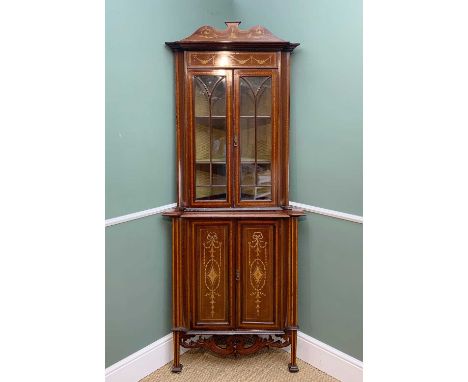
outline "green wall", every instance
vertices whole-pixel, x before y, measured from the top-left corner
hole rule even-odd
[[[299,325],[301,331],[362,361],[362,264],[362,225],[346,221],[315,214],[307,214],[306,218],[302,219],[299,224],[299,271],[298,275],[299,279]]]
[[[362,216],[362,0],[294,0],[286,3],[278,0],[234,0],[234,9],[238,20],[242,20],[241,27],[246,28],[259,24],[263,25],[279,37],[302,44],[293,52],[291,62],[291,133],[290,200]],[[357,358],[362,360],[362,225],[355,223],[309,213],[300,223],[299,237],[299,326],[303,332]]]
[[[291,61],[291,151],[290,174],[290,200],[339,211],[362,215],[362,0],[292,0],[287,2],[276,0],[234,0],[234,7],[237,18],[242,21],[241,27],[246,28],[260,24],[281,38],[302,44],[293,53]]]
[[[190,34],[202,24],[208,22],[222,28],[227,15],[226,11],[230,2],[211,0],[181,0],[165,1],[143,0],[106,0],[106,219],[175,202],[175,128],[175,108],[173,55],[163,42],[177,40]]]
[[[229,18],[230,1],[204,0],[181,0],[165,1],[143,0],[106,0],[106,219],[175,202],[175,126],[173,53],[165,47],[164,42],[177,40],[190,34],[202,24],[207,23],[223,28],[225,20]],[[171,328],[170,274],[171,244],[170,223],[158,215],[106,228],[106,367],[111,365],[169,333]]]
[[[159,215],[155,215],[106,228],[106,330],[106,367],[141,349],[145,346],[168,334],[171,327],[171,268],[171,222]]]
[[[257,1],[176,0],[171,2],[143,0],[106,0],[106,219],[175,202],[175,167],[173,163],[175,146],[173,68],[172,53],[164,46],[164,42],[175,40],[190,34],[201,25],[207,24],[223,28],[225,20],[242,20],[241,27],[246,28],[258,24],[264,25],[279,37],[301,43],[292,57],[291,99],[291,200],[349,213],[362,215],[362,39],[361,0],[333,1],[322,0],[281,2],[277,0]],[[159,215],[106,228],[106,366],[109,366],[170,332],[170,223]],[[299,250],[299,318],[302,331],[357,358],[362,359],[362,225],[309,213],[300,223]]]

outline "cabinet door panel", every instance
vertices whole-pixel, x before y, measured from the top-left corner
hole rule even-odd
[[[231,122],[231,83],[232,71],[226,70],[213,70],[211,71],[189,71],[188,76],[188,100],[187,104],[189,112],[190,139],[192,143],[190,147],[191,179],[191,205],[199,207],[225,207],[231,205],[231,188],[232,190],[230,171],[231,134],[230,130]]]
[[[239,206],[271,206],[276,205],[277,161],[278,156],[277,143],[278,120],[277,115],[278,108],[277,83],[278,79],[276,70],[235,70],[234,78],[235,130],[235,139],[238,143],[236,147],[235,160],[236,164],[235,187],[235,204]]]
[[[281,279],[281,268],[278,255],[279,241],[279,223],[275,221],[262,222],[246,221],[240,221],[238,227],[238,260],[237,265],[239,273],[237,300],[237,307],[238,327],[243,328],[261,328],[268,329],[279,328],[278,313],[280,301],[279,295]]]
[[[193,328],[227,328],[232,327],[233,295],[232,290],[233,286],[231,237],[232,231],[232,223],[228,221],[214,222],[198,222],[191,222],[192,247],[191,266],[189,267],[192,271],[191,296],[192,294],[193,319],[192,324]]]

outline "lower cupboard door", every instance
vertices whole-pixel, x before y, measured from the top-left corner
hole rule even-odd
[[[238,221],[238,246],[237,265],[239,274],[237,278],[237,327],[248,329],[279,329],[279,319],[281,284],[281,266],[278,251],[280,247],[279,240],[280,223],[276,221]]]
[[[191,280],[190,289],[192,312],[192,329],[212,329],[225,330],[233,327],[233,261],[231,244],[232,238],[232,221],[194,221],[190,223],[191,252],[189,268]]]

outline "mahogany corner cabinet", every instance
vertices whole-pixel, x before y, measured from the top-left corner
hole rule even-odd
[[[205,25],[183,40],[165,43],[174,51],[175,59],[177,165],[177,208],[163,213],[172,219],[172,280],[174,356],[172,372],[181,372],[180,347],[208,349],[222,356],[250,354],[265,347],[276,348],[291,346],[290,373],[299,371],[296,361],[297,333],[297,219],[305,213],[289,206],[288,184],[289,150],[289,118],[290,54],[299,44],[279,39],[261,25],[245,30],[238,29],[240,22],[227,22],[225,31]]]

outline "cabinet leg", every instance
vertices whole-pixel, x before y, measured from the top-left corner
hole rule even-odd
[[[290,337],[291,347],[291,363],[289,363],[288,368],[290,372],[297,372],[300,370],[299,369],[296,362],[297,344],[297,331],[293,330],[295,331],[291,331]]]
[[[178,332],[173,332],[173,340],[174,354],[173,365],[171,371],[174,373],[180,373],[182,370],[182,365],[180,362],[180,346],[179,344],[180,332],[176,331]]]

